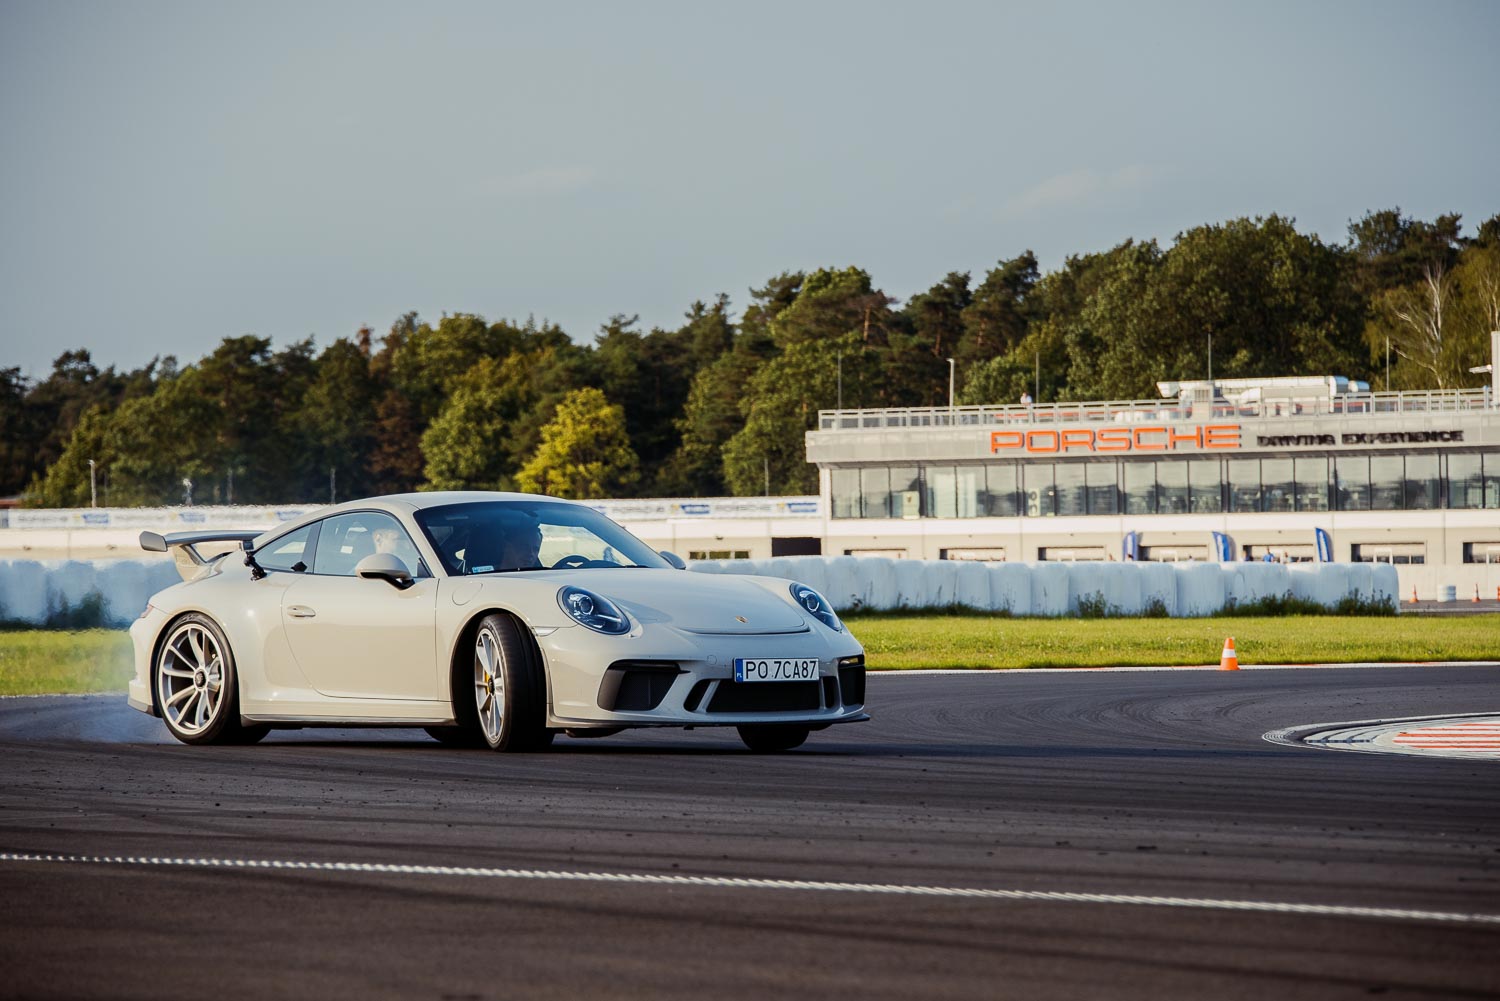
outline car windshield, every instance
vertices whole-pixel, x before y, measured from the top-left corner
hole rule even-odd
[[[668,568],[669,564],[646,544],[603,515],[585,506],[546,500],[473,502],[418,510],[415,517],[451,576],[542,570],[639,567]]]

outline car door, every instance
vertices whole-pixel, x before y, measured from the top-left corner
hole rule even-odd
[[[303,673],[320,693],[334,697],[379,700],[436,701],[440,691],[435,632],[437,580],[429,574],[401,523],[386,512],[366,511],[333,516],[320,522],[311,569],[284,588],[282,603],[283,624],[291,651]],[[375,551],[377,533],[385,543],[393,531],[400,536],[392,551],[404,560],[415,575],[412,585],[402,590],[383,580],[358,578],[354,570],[359,561]]]

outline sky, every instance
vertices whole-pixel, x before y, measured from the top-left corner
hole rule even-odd
[[[320,346],[369,324],[380,335],[405,311],[553,321],[585,343],[612,314],[639,315],[641,328],[678,326],[691,303],[727,293],[737,315],[754,288],[784,270],[858,265],[901,301],[958,270],[975,275],[1031,248],[1046,269],[1129,238],[1169,241],[1190,226],[1276,212],[1333,243],[1366,211],[1397,206],[1418,219],[1460,211],[1469,233],[1500,209],[1500,5],[1482,0],[1195,3],[566,3],[72,3],[0,1],[0,364],[41,379],[63,349],[86,347],[100,365],[134,368],[161,354],[193,362],[227,337],[253,332],[283,346],[312,334]]]

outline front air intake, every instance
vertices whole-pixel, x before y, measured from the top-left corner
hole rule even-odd
[[[720,681],[706,709],[711,713],[737,713],[815,711],[820,709],[820,684],[816,681],[794,682],[740,683]]]
[[[605,711],[640,712],[654,710],[659,706],[678,675],[683,673],[675,662],[620,661],[613,664],[606,670],[599,689],[598,704]]]
[[[843,705],[847,707],[863,705],[865,701],[865,670],[864,657],[862,656],[841,659],[838,668],[839,682]]]

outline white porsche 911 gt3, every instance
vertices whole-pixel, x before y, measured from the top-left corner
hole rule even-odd
[[[818,592],[783,579],[687,573],[675,555],[659,553],[586,504],[523,494],[466,492],[409,494],[346,502],[264,532],[141,533],[144,550],[173,553],[184,581],[155,594],[132,629],[136,672],[128,687],[131,707],[161,717],[174,737],[189,744],[254,742],[276,727],[420,726],[439,741],[509,750],[542,750],[559,730],[575,737],[602,736],[633,727],[735,726],[747,747],[760,751],[790,750],[827,725],[864,720],[864,651]],[[215,544],[242,548],[206,557]]]

